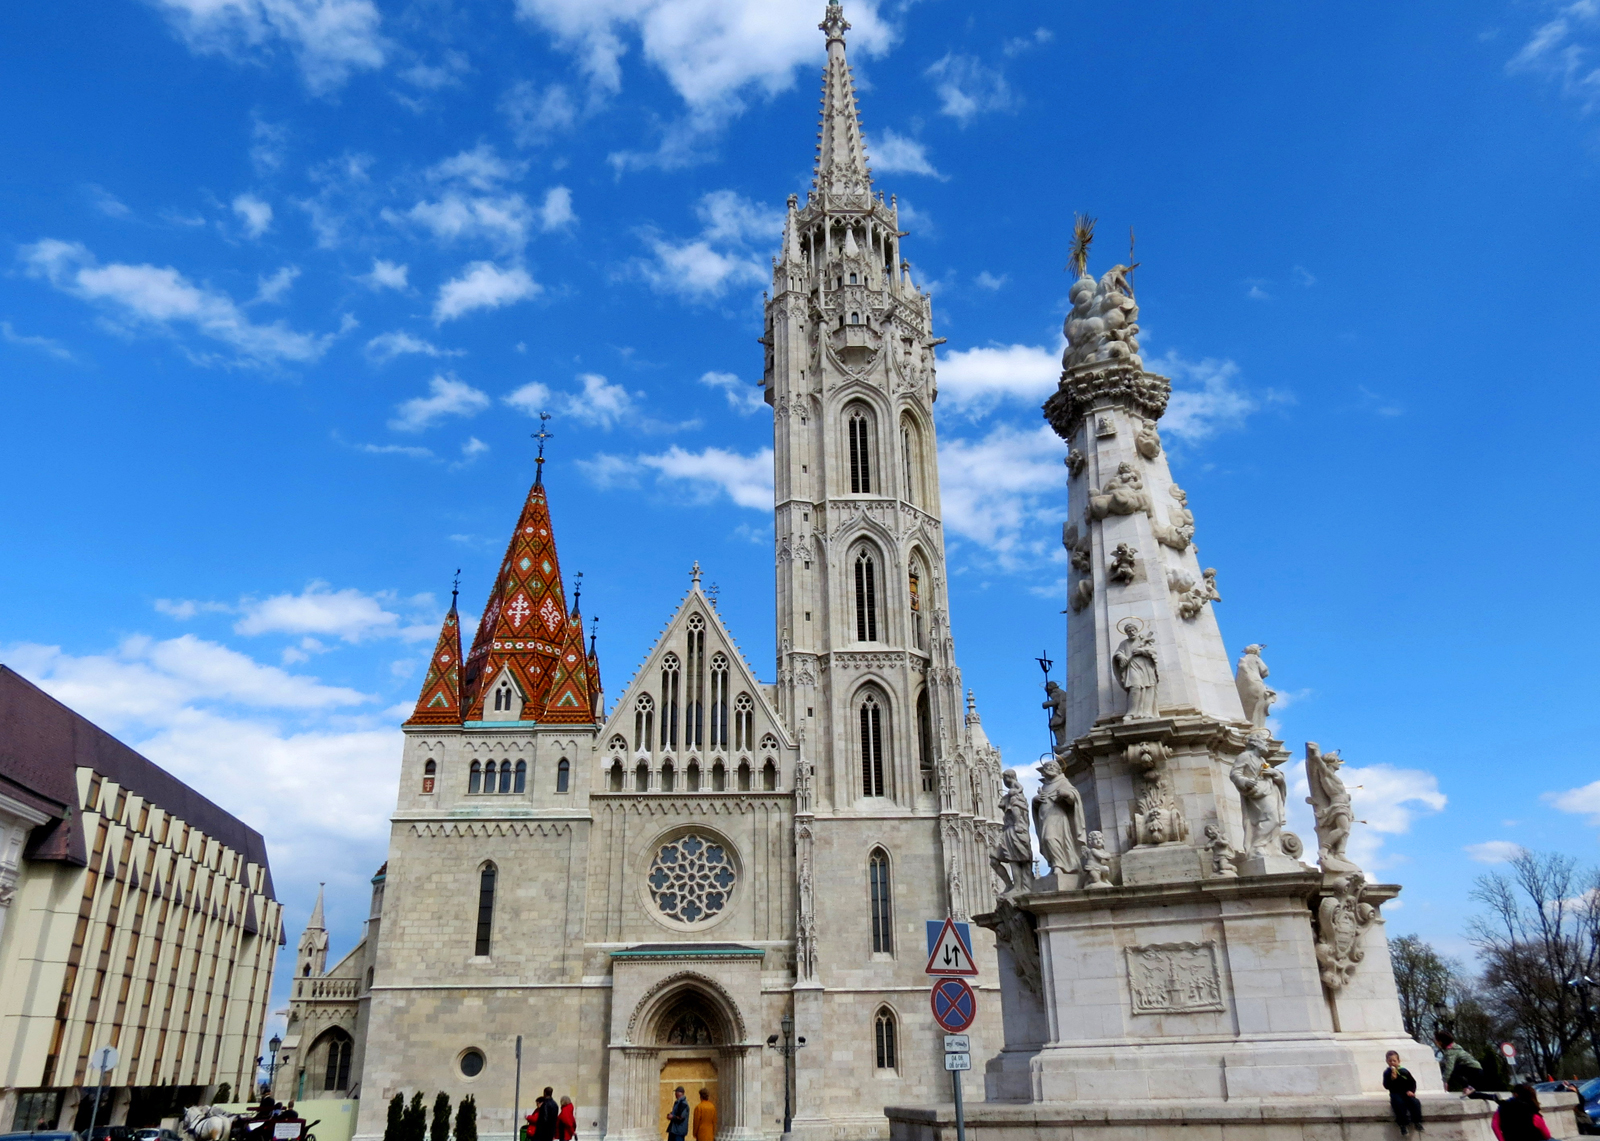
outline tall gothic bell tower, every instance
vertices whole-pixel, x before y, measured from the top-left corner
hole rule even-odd
[[[765,396],[774,409],[775,521],[780,709],[803,752],[796,788],[797,943],[796,1014],[798,1033],[825,1034],[831,1051],[854,1037],[863,1054],[854,1068],[799,1055],[799,1103],[841,1125],[830,1104],[948,1097],[925,991],[923,920],[950,915],[960,919],[993,906],[992,878],[986,858],[1001,764],[964,696],[950,631],[933,410],[936,391],[930,297],[915,286],[902,256],[896,203],[873,189],[845,47],[843,9],[830,3],[821,27],[828,40],[814,181],[803,205],[792,195],[765,316]],[[869,1021],[847,1036],[845,1027],[888,1011],[903,1045],[886,1056],[881,1031]],[[889,1082],[861,1087],[861,1075],[894,1071]],[[977,952],[993,982],[992,943]]]

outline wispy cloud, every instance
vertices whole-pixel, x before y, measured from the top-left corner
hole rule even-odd
[[[269,203],[251,194],[240,194],[233,199],[232,206],[233,212],[238,216],[247,236],[251,238],[259,238],[270,228],[273,218],[273,208]]]
[[[579,120],[579,110],[568,87],[562,83],[551,84],[541,90],[529,81],[519,81],[511,86],[501,98],[499,106],[509,125],[516,145],[527,148],[543,145],[556,136],[570,130]]]
[[[700,384],[723,392],[729,406],[741,415],[749,415],[761,409],[765,403],[763,392],[760,386],[743,381],[736,374],[708,370],[699,379]]]
[[[579,462],[579,467],[592,482],[603,488],[636,485],[641,473],[653,473],[659,482],[673,485],[687,492],[698,501],[709,502],[725,497],[738,506],[769,513],[773,507],[773,451],[765,448],[749,456],[710,445],[696,453],[674,445],[667,452],[626,457],[602,453],[589,460]]]
[[[964,411],[984,411],[1002,400],[1013,399],[1032,401],[1042,400],[1054,390],[1061,374],[1060,350],[1019,344],[982,346],[964,350],[951,350],[938,362],[937,373],[940,398],[949,401],[949,408]]]
[[[398,612],[399,597],[391,590],[368,593],[352,587],[334,591],[327,582],[313,581],[298,593],[273,595],[265,598],[245,597],[235,609],[242,615],[234,625],[234,632],[249,637],[271,634],[308,635],[335,638],[348,643],[358,643],[378,638],[398,638],[412,642],[430,637],[437,632],[426,623],[415,620],[435,608],[432,595],[422,595],[404,602],[414,617],[410,620]]]
[[[946,433],[939,442],[940,497],[946,528],[988,552],[1000,567],[1010,569],[1035,563],[1054,552],[1048,539],[1063,507],[1065,445],[1046,424],[1025,432],[1003,423],[979,439],[965,439]]]
[[[1486,864],[1496,864],[1508,862],[1522,854],[1525,850],[1521,845],[1510,841],[1495,840],[1465,845],[1462,850],[1474,861]]]
[[[268,364],[314,361],[323,354],[331,338],[296,332],[282,322],[254,324],[227,294],[193,283],[176,269],[145,264],[99,263],[82,243],[46,239],[22,248],[21,259],[27,272],[66,293],[96,305],[114,322],[176,334],[186,328],[230,348],[232,363]],[[220,363],[214,355],[190,352],[199,363]]]
[[[0,338],[7,343],[43,352],[60,360],[69,361],[75,359],[72,353],[57,341],[47,337],[21,334],[17,332],[9,321],[0,321]]]
[[[1147,359],[1149,370],[1169,376],[1173,382],[1173,391],[1166,411],[1160,423],[1163,434],[1190,442],[1198,442],[1223,431],[1240,427],[1248,416],[1266,403],[1291,403],[1291,397],[1269,388],[1257,396],[1247,391],[1238,382],[1240,370],[1234,360],[1207,358],[1197,361],[1186,359],[1173,350],[1159,358]]]
[[[1556,6],[1556,13],[1551,19],[1539,26],[1505,66],[1509,74],[1527,73],[1541,76],[1556,83],[1564,96],[1577,102],[1583,113],[1589,113],[1600,105],[1600,66],[1594,62],[1595,42],[1586,42],[1586,36],[1600,41],[1600,4],[1593,0],[1575,0]]]
[[[867,141],[874,171],[888,173],[902,173],[919,174],[944,179],[927,156],[925,143],[886,129]]]
[[[392,429],[411,432],[420,431],[447,417],[472,417],[487,408],[491,401],[486,394],[448,373],[433,376],[430,382],[428,396],[413,398],[397,406],[397,415],[388,422]]]
[[[381,18],[373,0],[151,0],[193,52],[252,62],[268,59],[278,50],[287,49],[300,67],[305,83],[312,92],[325,95],[343,84],[353,71],[378,69],[384,65],[388,46],[379,32]]]
[[[633,392],[599,374],[585,373],[576,376],[580,388],[574,392],[558,390],[538,381],[528,382],[503,398],[505,403],[531,417],[537,417],[541,411],[555,411],[564,417],[590,426],[608,429],[623,423],[643,432],[666,432],[693,426],[693,421],[677,424],[666,423],[647,416],[641,403],[645,394]]]
[[[952,52],[947,54],[928,68],[925,74],[933,83],[941,104],[940,112],[953,118],[964,128],[978,115],[1014,108],[1016,100],[1002,71],[985,64],[975,56]]]
[[[1589,824],[1600,826],[1600,779],[1589,784],[1561,792],[1544,794],[1542,799],[1560,811],[1573,814],[1587,816]]]
[[[365,347],[366,356],[375,363],[383,364],[403,355],[420,355],[436,358],[445,358],[465,355],[465,350],[451,350],[443,349],[426,340],[403,331],[396,331],[376,336],[369,340]]]
[[[645,236],[654,257],[636,264],[640,273],[653,288],[697,303],[721,297],[728,289],[741,284],[756,285],[767,279],[768,270],[752,247],[755,242],[772,243],[782,234],[783,213],[752,201],[731,190],[720,190],[705,194],[695,208],[704,228],[697,237],[676,242],[651,233]]]

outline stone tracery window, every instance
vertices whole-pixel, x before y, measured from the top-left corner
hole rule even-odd
[[[875,563],[870,550],[863,549],[857,553],[854,566],[856,641],[877,641],[877,587]]]
[[[661,695],[660,744],[663,749],[677,750],[678,742],[678,721],[681,678],[680,661],[676,654],[670,652],[662,658],[661,673]]]
[[[873,953],[893,953],[892,896],[890,873],[890,861],[887,853],[880,847],[874,849],[869,856],[869,894],[872,946]]]
[[[649,693],[639,695],[635,703],[635,726],[634,745],[635,751],[649,751],[652,745],[654,720],[654,699]]]
[[[881,797],[885,795],[882,725],[882,709],[876,696],[869,692],[862,700],[859,709],[859,739],[862,769],[863,797]]]
[[[878,1009],[874,1018],[875,1040],[875,1065],[878,1070],[897,1070],[896,1018],[892,1010],[887,1005]]]
[[[850,413],[847,424],[848,450],[851,493],[867,494],[871,492],[871,425],[868,413],[863,408],[857,407]]]
[[[710,664],[711,704],[711,735],[710,749],[728,749],[729,715],[729,661],[723,653],[719,652],[712,656]]]
[[[747,752],[752,748],[753,736],[753,713],[754,703],[751,695],[742,691],[735,701],[735,751]]]
[[[726,908],[737,878],[727,851],[722,845],[691,833],[663,844],[658,850],[646,879],[651,896],[662,916],[685,923],[702,922],[719,914]]]

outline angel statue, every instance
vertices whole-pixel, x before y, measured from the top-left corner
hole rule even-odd
[[[1247,645],[1238,663],[1235,680],[1245,716],[1254,729],[1264,728],[1270,706],[1276,699],[1277,693],[1267,686],[1264,680],[1269,674],[1268,668],[1260,656],[1260,652],[1266,647],[1262,644]]]
[[[1313,807],[1321,868],[1326,873],[1349,873],[1361,870],[1345,854],[1354,821],[1350,795],[1338,771],[1344,762],[1337,750],[1323,753],[1315,742],[1307,742],[1305,764],[1310,795],[1305,801]]]
[[[990,865],[1004,885],[1000,897],[1009,898],[1032,889],[1034,856],[1030,830],[1028,801],[1014,769],[1006,769],[1002,774],[1003,789],[998,803],[1002,813],[1003,823],[998,839],[990,852]]]
[[[1082,801],[1078,792],[1063,774],[1058,761],[1050,760],[1040,766],[1041,786],[1032,803],[1035,829],[1038,833],[1040,852],[1051,872],[1062,877],[1057,886],[1068,887],[1065,876],[1075,876],[1081,869],[1078,851],[1087,842]],[[1069,886],[1077,887],[1075,878]]]

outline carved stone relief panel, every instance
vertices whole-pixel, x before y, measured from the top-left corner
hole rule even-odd
[[[1129,988],[1134,1015],[1225,1011],[1213,941],[1158,944],[1125,948]]]

